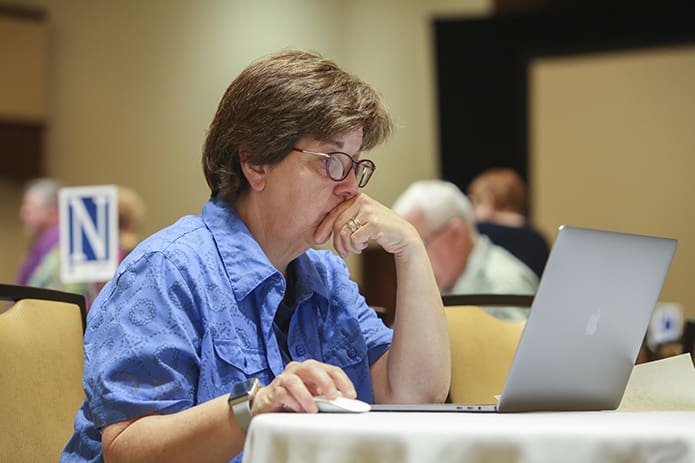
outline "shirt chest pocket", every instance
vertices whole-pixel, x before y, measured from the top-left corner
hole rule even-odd
[[[251,377],[256,377],[260,379],[263,384],[268,384],[270,380],[270,372],[266,357],[262,351],[242,348],[239,344],[238,340],[221,338],[217,338],[213,340],[217,379],[222,386],[230,386],[235,383]]]
[[[323,354],[325,362],[340,367],[347,372],[351,369],[358,367],[364,362],[367,355],[367,346],[363,336],[358,322],[354,319],[346,319],[339,322],[327,335]]]

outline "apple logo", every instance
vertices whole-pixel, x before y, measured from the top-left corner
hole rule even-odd
[[[590,315],[587,322],[585,329],[585,334],[588,336],[592,336],[597,332],[599,320],[601,316],[601,309],[597,308],[596,312]]]

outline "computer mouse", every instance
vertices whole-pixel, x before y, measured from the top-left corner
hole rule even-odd
[[[345,413],[362,413],[370,411],[370,404],[360,400],[341,397],[340,396],[332,400],[321,396],[315,396],[314,400],[318,407],[320,412]]]

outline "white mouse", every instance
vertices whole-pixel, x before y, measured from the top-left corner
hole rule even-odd
[[[322,396],[318,396],[313,398],[318,407],[320,412],[347,413],[362,413],[370,411],[371,408],[369,404],[363,401],[356,399],[350,399],[339,396],[335,399],[330,400]]]

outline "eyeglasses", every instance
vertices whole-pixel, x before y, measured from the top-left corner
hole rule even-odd
[[[319,156],[325,159],[326,171],[329,177],[333,180],[337,182],[344,180],[348,175],[354,168],[358,185],[361,188],[367,184],[376,168],[372,160],[365,159],[358,161],[354,161],[352,157],[346,153],[341,152],[323,153],[294,147],[292,150],[312,155]]]

